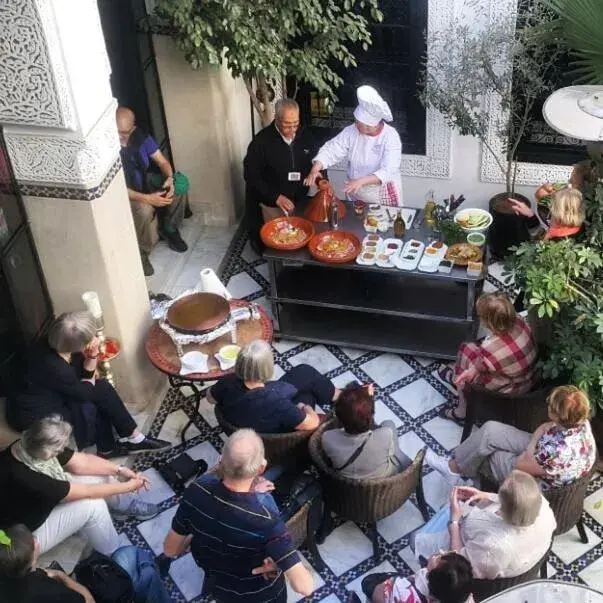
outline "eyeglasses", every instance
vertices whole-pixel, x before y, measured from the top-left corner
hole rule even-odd
[[[294,122],[282,122],[277,120],[278,122],[279,128],[283,130],[294,130],[298,129],[300,125],[300,121]]]

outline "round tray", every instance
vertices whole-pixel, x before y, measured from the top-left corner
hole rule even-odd
[[[279,250],[296,250],[305,247],[314,235],[315,233],[314,227],[311,222],[303,218],[297,217],[279,217],[268,222],[263,225],[260,231],[260,236],[264,244],[268,247]],[[279,243],[273,239],[274,234],[282,228],[286,228],[287,224],[291,224],[294,227],[303,231],[305,235],[303,241],[292,243]]]
[[[326,263],[337,264],[346,263],[352,261],[358,256],[361,251],[362,247],[360,242],[356,235],[350,232],[335,230],[328,230],[314,236],[308,244],[308,249],[311,256],[315,259]],[[350,249],[345,255],[334,257],[318,248],[327,238],[332,238],[338,240],[348,240],[351,244]]]
[[[483,255],[482,249],[478,246],[467,243],[457,243],[459,244],[454,244],[449,247],[445,255],[445,259],[454,262],[454,265],[462,267],[467,266],[469,262],[481,262]],[[454,254],[456,250],[463,247],[470,247],[475,256],[469,259],[457,259]]]
[[[230,317],[230,307],[228,301],[216,294],[208,293],[195,293],[178,300],[169,307],[166,318],[169,325],[182,333],[200,334],[212,331],[223,325]]]

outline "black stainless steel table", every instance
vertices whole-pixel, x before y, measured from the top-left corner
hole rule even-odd
[[[344,264],[326,264],[313,259],[306,248],[296,251],[265,250],[264,257],[269,264],[270,293],[275,325],[274,337],[392,352],[422,355],[454,360],[459,343],[475,336],[478,324],[475,315],[475,298],[483,286],[486,266],[479,277],[468,277],[466,268],[454,267],[450,274],[420,272],[360,265],[355,262]],[[419,209],[413,223],[420,223],[419,228],[408,228],[404,240],[416,239],[428,244],[435,236],[423,222],[423,211]],[[367,235],[361,219],[348,207],[347,216],[340,222],[339,229],[353,232],[361,240]],[[317,233],[329,229],[328,224],[315,224]],[[384,238],[393,237],[392,228],[386,233],[379,233]]]

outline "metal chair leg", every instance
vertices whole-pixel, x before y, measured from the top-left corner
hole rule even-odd
[[[330,532],[332,528],[331,510],[325,501],[323,508],[323,512],[321,524],[317,534],[316,540],[317,544],[322,544]]]
[[[373,546],[373,555],[375,559],[375,562],[379,563],[380,559],[380,552],[378,540],[378,535],[376,523],[369,524],[369,529],[371,533],[371,538]]]
[[[425,522],[429,521],[429,513],[426,502],[424,496],[422,481],[421,475],[417,484],[416,491],[416,496],[419,508]]]
[[[589,543],[588,542],[588,536],[585,530],[585,528],[583,520],[583,516],[581,516],[576,525],[580,538],[581,542],[585,544]]]

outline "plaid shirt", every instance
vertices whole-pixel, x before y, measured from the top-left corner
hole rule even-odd
[[[486,338],[481,344],[471,343],[461,343],[455,371],[457,375],[472,366],[476,368],[478,373],[475,383],[489,389],[505,393],[520,394],[529,391],[535,382],[535,365],[537,357],[537,349],[529,326],[522,318],[518,317],[514,326],[507,335],[492,335]]]

